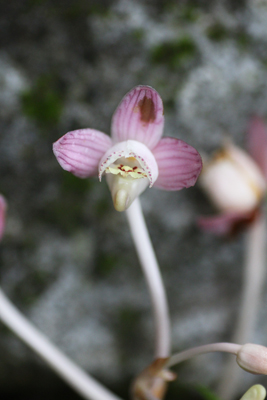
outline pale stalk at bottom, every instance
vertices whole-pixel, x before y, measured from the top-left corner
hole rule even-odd
[[[17,310],[0,289],[0,319],[21,339],[38,354],[74,389],[84,398],[90,400],[122,400],[87,374],[57,348],[40,332]]]

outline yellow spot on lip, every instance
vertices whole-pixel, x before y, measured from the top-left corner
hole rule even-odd
[[[131,177],[135,179],[139,179],[142,178],[147,177],[147,175],[144,171],[143,169],[136,167],[138,166],[130,167],[129,166],[120,164],[121,165],[115,164],[112,165],[106,168],[105,172],[108,173],[110,173],[116,175],[120,174],[121,175],[124,177],[130,176]]]
[[[136,161],[136,158],[134,157],[127,157],[127,160],[132,161]]]

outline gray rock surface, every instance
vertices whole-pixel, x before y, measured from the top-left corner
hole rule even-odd
[[[124,215],[115,211],[105,182],[99,183],[96,179],[79,180],[61,169],[54,157],[51,148],[52,143],[69,130],[90,127],[109,133],[111,116],[124,94],[137,84],[149,84],[159,91],[165,105],[165,134],[182,139],[208,155],[228,137],[243,147],[248,121],[254,113],[267,117],[267,2],[258,0],[236,1],[149,1],[114,0],[88,1],[13,1],[0,4],[1,49],[0,54],[0,189],[9,203],[6,234],[0,248],[1,284],[5,292],[36,326],[80,365],[110,385],[120,385],[138,373],[152,359],[154,338],[149,298]],[[173,349],[178,350],[215,341],[226,341],[230,339],[239,304],[244,246],[244,234],[227,241],[200,232],[194,224],[198,214],[214,212],[199,187],[177,192],[165,192],[153,188],[146,191],[141,199],[166,286],[171,311]],[[0,387],[11,390],[8,376],[12,375],[14,384],[21,388],[41,382],[43,372],[48,386],[53,383],[52,375],[46,375],[44,365],[1,324],[0,329]],[[186,363],[179,368],[179,381],[215,385],[221,372],[223,357],[215,355]],[[267,308],[262,306],[255,341],[267,346]],[[245,374],[246,384],[254,379]]]

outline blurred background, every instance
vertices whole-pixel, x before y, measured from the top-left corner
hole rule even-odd
[[[71,358],[118,394],[127,399],[130,381],[152,360],[154,335],[149,296],[133,245],[124,214],[115,211],[105,181],[100,184],[97,179],[81,180],[62,170],[52,152],[52,143],[69,130],[90,127],[109,133],[112,114],[125,93],[138,84],[152,85],[160,94],[165,106],[165,135],[183,139],[202,153],[211,154],[228,136],[243,148],[249,119],[256,113],[267,117],[267,2],[258,0],[133,0],[13,0],[0,2],[0,188],[9,203],[6,233],[0,248],[1,287],[25,315]],[[222,239],[200,232],[195,223],[197,216],[214,212],[198,186],[178,192],[165,192],[153,188],[146,191],[141,199],[166,286],[172,321],[172,344],[175,351],[211,342],[230,340],[240,301],[244,244],[244,233],[230,239]],[[0,400],[17,399],[80,399],[41,360],[0,323]],[[199,357],[178,367],[178,382],[171,385],[169,398],[198,399],[211,399],[205,388],[214,388],[222,371],[224,356],[215,354]],[[267,346],[267,307],[262,306],[254,341]],[[256,378],[244,372],[243,393]],[[257,382],[267,384],[266,379],[258,377]],[[262,305],[266,304],[267,296],[265,292]]]

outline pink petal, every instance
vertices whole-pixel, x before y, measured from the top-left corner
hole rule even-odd
[[[157,162],[159,170],[159,176],[154,186],[166,190],[179,190],[186,187],[187,188],[194,185],[202,169],[202,162],[200,154],[191,146],[181,140],[175,138],[168,137],[161,139],[157,146],[152,150]]]
[[[5,217],[7,205],[5,200],[3,196],[1,194],[0,196],[0,239],[1,241],[4,232],[5,226]]]
[[[64,170],[71,172],[76,176],[83,178],[97,175],[98,171],[98,165],[101,158],[108,148],[112,146],[111,138],[102,132],[92,129],[81,129],[73,131],[67,133],[54,143],[53,148],[54,153],[59,163]]]
[[[217,235],[223,235],[232,234],[241,229],[245,227],[254,220],[258,212],[256,209],[251,212],[231,212],[209,217],[199,217],[197,221],[198,226],[202,229],[208,232],[213,233]]]
[[[139,142],[132,140],[122,142],[118,143],[111,148],[105,153],[100,162],[99,169],[99,179],[101,180],[102,175],[107,167],[113,163],[120,158],[124,157],[126,158],[133,157],[137,159],[140,165],[144,170],[147,174],[147,179],[148,177],[150,184],[150,188],[154,183],[158,176],[158,167],[155,158],[150,150],[143,144]]]
[[[263,120],[259,117],[255,116],[251,121],[248,134],[247,141],[248,150],[250,154],[254,159],[260,167],[267,181],[267,130]]]
[[[141,142],[151,149],[155,147],[162,135],[164,126],[163,105],[161,98],[155,89],[148,86],[141,86],[134,87],[129,93],[127,93],[124,97],[113,115],[111,127],[111,136],[115,142],[125,141],[131,139]]]

